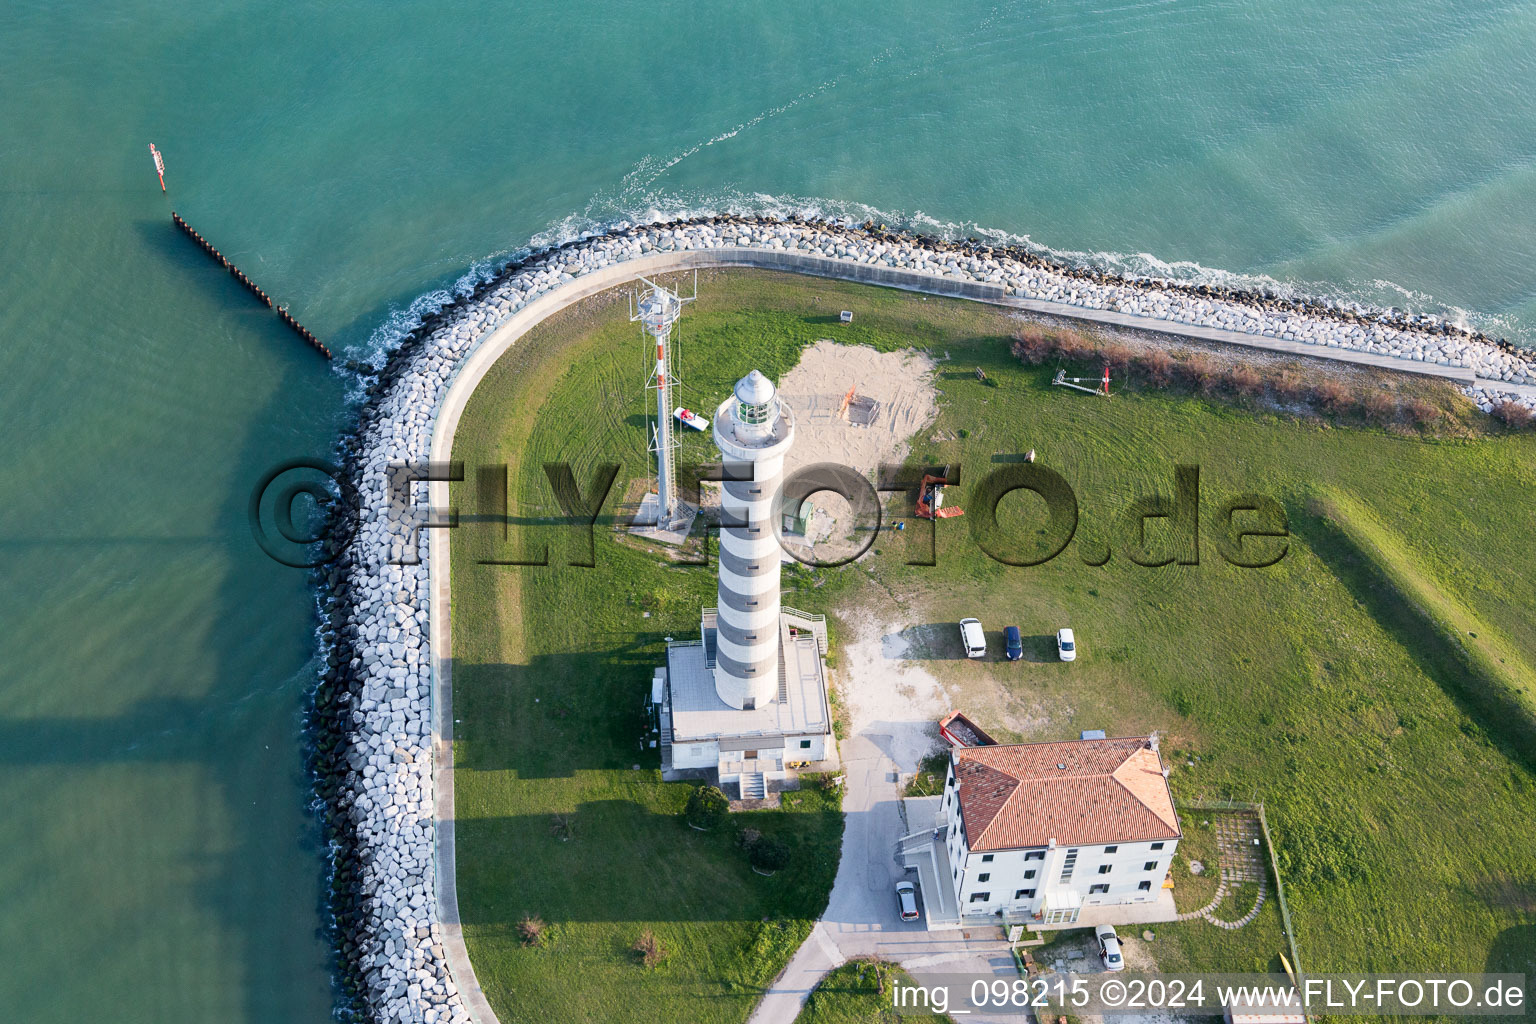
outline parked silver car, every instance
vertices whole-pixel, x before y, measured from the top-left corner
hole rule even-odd
[[[896,886],[896,892],[901,919],[905,921],[916,921],[920,919],[920,914],[917,903],[915,885],[909,881],[901,881]]]
[[[1107,971],[1120,971],[1125,969],[1125,962],[1117,934],[1113,926],[1109,925],[1098,925],[1095,930],[1095,935],[1098,941],[1099,955]]]

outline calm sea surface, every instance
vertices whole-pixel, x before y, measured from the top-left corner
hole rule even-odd
[[[0,10],[0,422],[6,500],[0,507],[0,906],[0,1008],[14,1022],[323,1022],[331,1005],[319,928],[320,858],[305,802],[300,733],[313,641],[305,574],[267,561],[246,528],[251,485],[276,460],[325,453],[346,417],[348,384],[168,226],[174,207],[342,355],[378,347],[418,300],[536,239],[553,240],[615,218],[718,207],[851,214],[957,233],[995,232],[1148,272],[1266,276],[1331,294],[1461,315],[1487,330],[1536,343],[1536,5],[1462,0],[934,3],[694,3],[196,4],[12,0]],[[170,196],[159,194],[147,143],[165,152]]]

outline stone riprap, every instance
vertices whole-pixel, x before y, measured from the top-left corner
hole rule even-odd
[[[427,542],[418,514],[390,511],[391,466],[428,460],[437,411],[461,362],[496,326],[535,299],[596,270],[658,253],[693,250],[794,252],[852,264],[868,264],[999,286],[1007,295],[1157,317],[1175,334],[1179,323],[1218,327],[1315,344],[1321,356],[1338,347],[1475,370],[1478,377],[1515,384],[1536,384],[1536,365],[1519,350],[1439,321],[1180,282],[1123,279],[1094,269],[1064,266],[1022,248],[914,237],[876,227],[726,216],[627,227],[531,255],[420,325],[397,346],[381,369],[358,367],[369,383],[357,425],[340,446],[350,510],[339,513],[350,525],[329,544],[334,560],[319,570],[323,672],[316,691],[314,718],[316,790],[331,838],[333,934],[344,1018],[393,1022],[464,1022],[471,1017],[450,973],[436,908]],[[1487,410],[1503,397],[1496,384],[1480,383],[1473,396]],[[425,507],[425,483],[411,493],[410,508]]]

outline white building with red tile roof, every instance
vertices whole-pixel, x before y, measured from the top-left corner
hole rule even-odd
[[[1014,919],[1032,918],[1043,925],[1075,924],[1082,908],[1159,902],[1181,831],[1155,737],[1131,737],[954,748],[939,811],[944,830],[942,839],[959,914],[968,917],[1005,913]]]

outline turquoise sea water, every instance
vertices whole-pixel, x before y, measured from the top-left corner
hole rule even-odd
[[[383,345],[417,299],[537,238],[550,241],[617,217],[721,207],[850,214],[962,233],[997,232],[1147,272],[1264,275],[1341,296],[1459,314],[1492,332],[1536,345],[1536,6],[1510,2],[1197,2],[531,4],[89,4],[12,0],[0,12],[0,414],[6,500],[0,508],[0,624],[5,654],[0,699],[0,1004],[8,1021],[321,1022],[331,1008],[320,929],[320,857],[305,801],[300,732],[312,647],[305,576],[261,555],[244,522],[250,486],[276,460],[325,453],[346,416],[347,383],[168,226],[174,207],[340,354]],[[156,186],[147,143],[166,153],[168,198]]]

